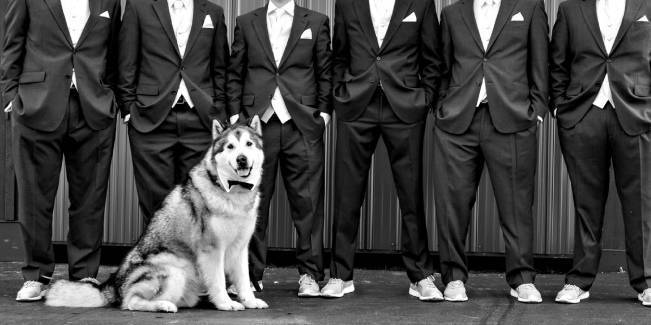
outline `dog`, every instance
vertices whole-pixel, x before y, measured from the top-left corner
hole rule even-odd
[[[53,284],[46,295],[46,305],[58,307],[96,307],[114,305],[126,310],[156,312],[177,312],[178,308],[191,308],[199,302],[202,291],[206,289],[210,300],[218,309],[227,311],[268,308],[267,303],[255,297],[250,286],[248,263],[248,245],[254,230],[258,212],[259,196],[258,187],[260,182],[264,157],[260,118],[256,115],[249,123],[232,125],[226,129],[217,121],[213,122],[213,142],[202,161],[190,171],[188,179],[184,184],[176,187],[166,198],[161,209],[156,212],[148,228],[126,257],[118,269],[104,284],[61,280]],[[227,281],[233,285],[238,293],[238,301],[232,300],[227,293],[226,286]]]

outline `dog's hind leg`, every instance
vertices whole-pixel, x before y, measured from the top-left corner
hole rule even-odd
[[[137,296],[131,296],[128,302],[126,300],[123,305],[126,309],[134,311],[157,312],[163,312],[176,313],[178,310],[177,306],[173,302],[162,300],[146,300],[141,297]]]
[[[228,264],[232,266],[229,272],[230,278],[234,285],[238,293],[239,300],[247,309],[263,309],[268,308],[267,303],[262,300],[255,297],[250,285],[250,280],[248,264],[248,247],[246,246],[235,253],[234,251]]]
[[[205,284],[208,289],[208,293],[211,301],[219,310],[231,311],[242,310],[246,308],[240,303],[232,300],[228,295],[226,289],[226,281],[224,269],[224,251],[217,250],[214,254],[207,254],[201,253],[198,257],[198,262]]]

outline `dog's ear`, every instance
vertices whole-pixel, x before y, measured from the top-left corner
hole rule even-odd
[[[250,127],[255,130],[256,133],[260,136],[262,136],[262,130],[261,123],[260,119],[258,115],[255,115],[249,122],[249,127]]]
[[[223,125],[216,119],[213,120],[212,131],[212,135],[214,141],[216,139],[223,133],[224,129]]]

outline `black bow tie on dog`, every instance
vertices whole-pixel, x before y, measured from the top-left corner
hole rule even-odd
[[[254,185],[252,184],[239,181],[236,181],[230,180],[228,181],[229,189],[236,185],[238,185],[244,188],[249,190],[253,189]]]

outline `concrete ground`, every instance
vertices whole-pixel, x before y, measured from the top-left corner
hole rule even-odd
[[[175,314],[163,314],[122,311],[114,308],[81,309],[52,308],[44,306],[42,302],[28,303],[15,302],[15,294],[22,282],[18,263],[0,263],[0,324],[155,324],[440,324],[651,324],[651,308],[642,307],[635,298],[635,293],[628,285],[627,275],[623,273],[601,274],[591,292],[592,297],[583,303],[576,305],[560,305],[553,302],[556,291],[562,286],[563,275],[538,275],[537,284],[546,301],[538,305],[527,305],[515,302],[509,297],[503,274],[472,274],[467,286],[470,301],[466,303],[422,303],[407,295],[408,282],[404,272],[359,270],[356,274],[356,292],[341,299],[329,300],[318,298],[302,299],[296,298],[297,274],[294,269],[269,269],[265,276],[265,291],[257,296],[269,302],[270,310],[249,310],[241,312],[223,312],[212,309],[210,304],[204,303],[199,308],[182,310]],[[99,277],[102,281],[114,269],[103,267]],[[63,278],[65,266],[57,266],[56,278]]]

